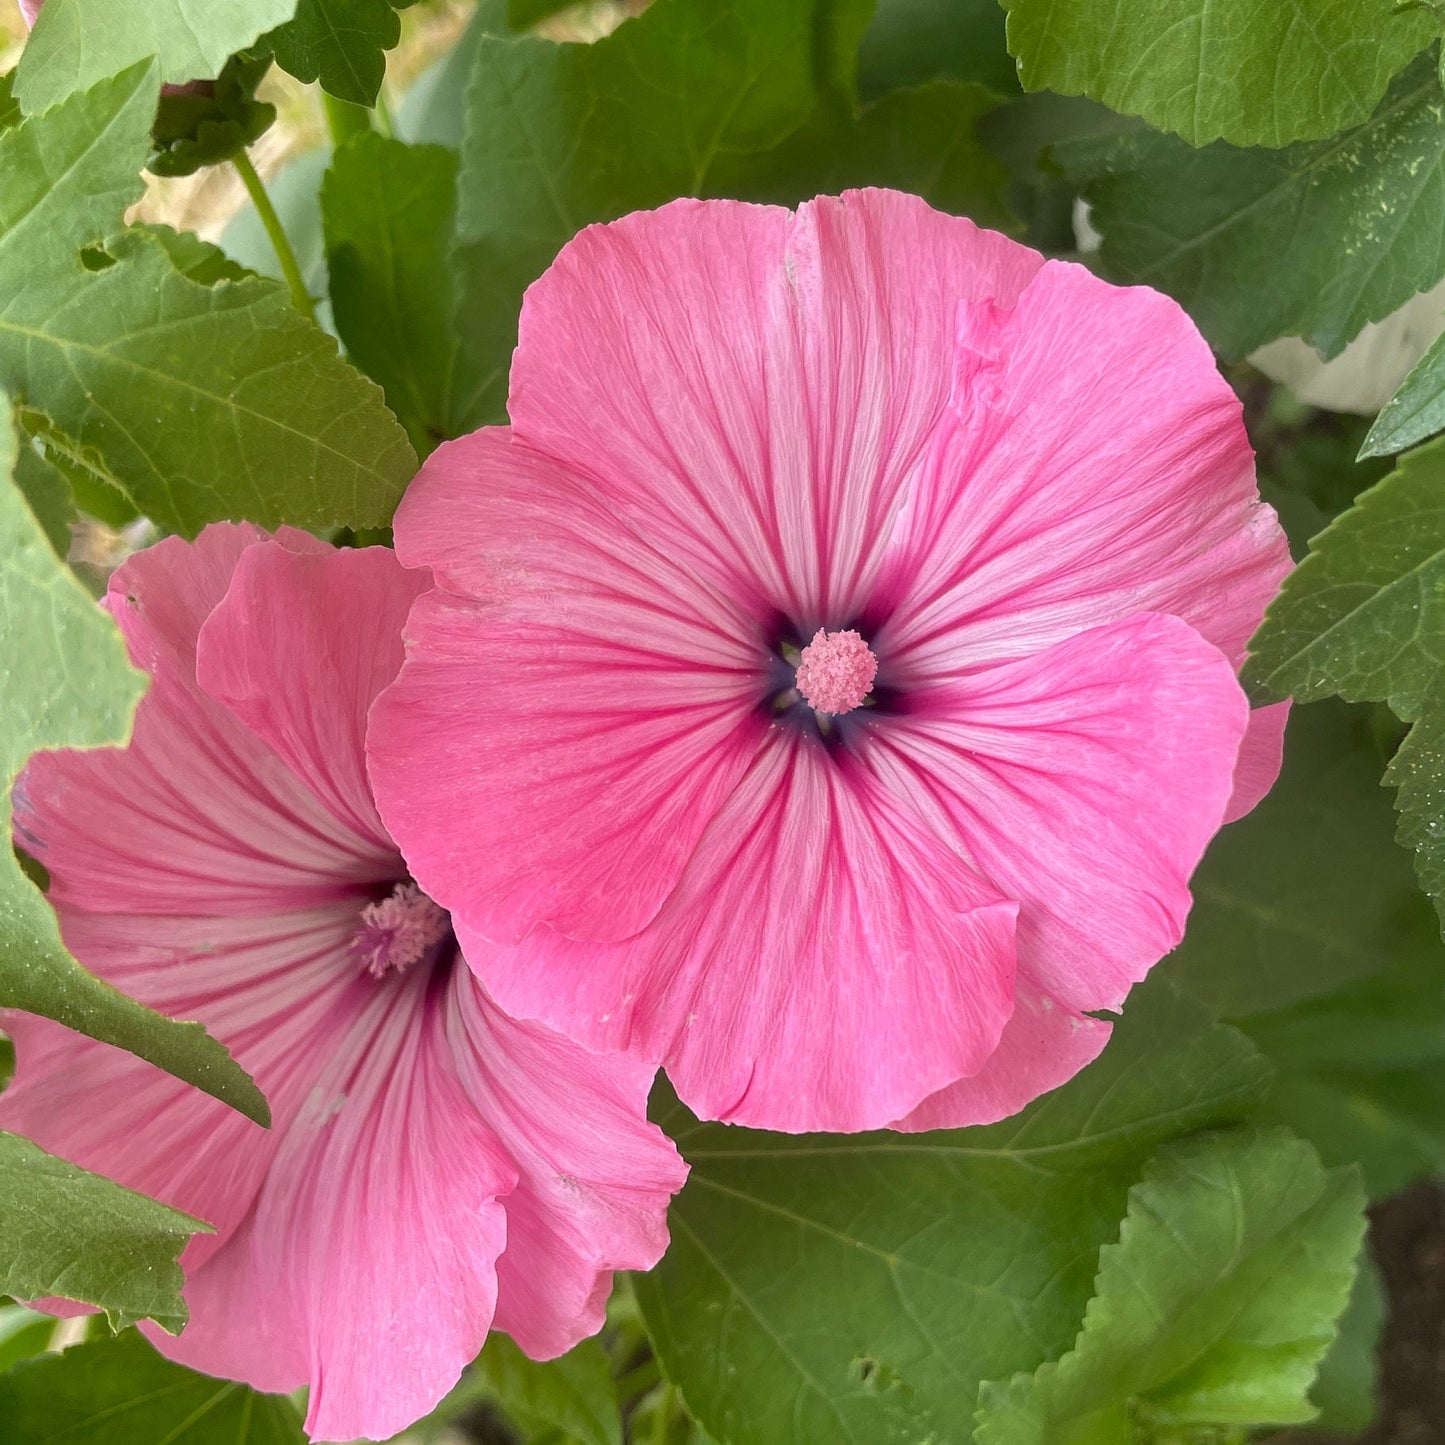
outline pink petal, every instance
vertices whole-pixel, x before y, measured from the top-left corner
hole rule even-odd
[[[1173,301],[1146,288],[1113,288],[1079,266],[1049,261],[1012,305],[1005,300],[959,305],[954,397],[913,486],[877,605],[884,620],[875,640],[895,686],[917,686],[998,660],[1024,656],[1080,631],[1148,609],[1181,616],[1239,666],[1245,645],[1290,563],[1285,540],[1272,509],[1259,502],[1240,406],[1193,325]]]
[[[1233,793],[1224,819],[1225,823],[1233,822],[1249,813],[1271,789],[1279,774],[1282,763],[1285,732],[1291,704],[1286,701],[1253,710],[1236,765]]]
[[[301,555],[274,541],[253,546],[239,558],[228,593],[203,625],[197,647],[197,679],[207,694],[227,704],[249,730],[264,740],[338,820],[389,853],[393,847],[377,814],[365,768],[365,722],[372,700],[395,676],[403,660],[402,630],[412,603],[428,584],[426,576],[402,568],[389,548],[343,549]]]
[[[622,944],[582,944],[539,929],[516,946],[485,951],[463,937],[468,956],[500,1004],[519,1016],[541,1018],[585,1043],[663,1059],[680,1096],[702,1117],[789,1131],[867,1129],[898,1119],[939,1087],[984,1066],[1012,1010],[1014,906],[987,887],[842,753],[834,758],[800,737],[778,732],[706,832],[683,878],[650,929]]]
[[[998,891],[1019,900],[1018,951],[1019,969],[1073,1012],[1117,1007],[1132,984],[1180,940],[1190,902],[1188,878],[1224,816],[1249,709],[1227,658],[1176,617],[1143,615],[1083,633],[1022,662],[1006,664],[916,694],[909,714],[871,732],[866,758],[899,797],[908,797]]]
[[[272,1107],[273,1129],[269,1132],[217,1101],[125,1051],[84,1038],[53,1022],[18,1012],[6,1012],[3,1024],[17,1046],[17,1077],[0,1097],[0,1126],[25,1134],[57,1154],[208,1221],[219,1233],[195,1238],[181,1259],[189,1272],[201,1266],[245,1217],[274,1155],[277,1139],[313,1081],[315,1036],[344,1008],[348,982],[355,974],[344,954],[356,917],[349,904],[304,914],[270,919],[157,918],[62,911],[62,928],[67,945],[96,973],[123,991],[174,1017],[201,1019],[257,1080]]]
[[[44,0],[18,0],[21,15],[28,27],[33,27],[37,19]]]
[[[23,772],[16,794],[16,838],[51,870],[51,902],[105,913],[251,915],[303,909],[348,895],[345,878],[359,887],[396,875],[397,856],[375,836],[364,836],[323,806],[276,754],[195,683],[197,633],[224,596],[241,555],[266,538],[254,527],[218,525],[207,528],[193,544],[170,538],[128,560],[112,577],[107,602],[126,638],[133,661],[153,675],[127,750],[39,753]]]
[[[1064,1008],[1025,976],[1019,975],[1014,1010],[994,1052],[979,1072],[939,1090],[890,1127],[907,1133],[985,1124],[1009,1117],[1040,1096],[1065,1083],[1101,1053],[1111,1034],[1110,1024]]]
[[[499,1294],[495,1321],[533,1358],[552,1358],[601,1328],[614,1269],[649,1269],[667,1248],[667,1204],[686,1179],[687,1168],[666,1136],[646,1121],[646,1103],[655,1070],[617,1055],[597,1056],[538,1024],[515,1021],[499,1009],[460,966],[453,983],[454,1043],[464,1088],[520,1173],[517,1187],[507,1198],[507,1247],[498,1265]]]
[[[516,435],[588,478],[595,492],[687,566],[757,607],[785,610],[805,632],[859,610],[904,485],[948,392],[954,306],[960,298],[992,296],[1010,304],[1042,263],[1037,253],[897,192],[865,191],[811,201],[796,212],[735,202],[683,200],[581,232],[526,294],[508,406]]]
[[[395,523],[402,560],[437,567],[440,588],[417,603],[408,626],[409,661],[373,711],[368,745],[378,806],[422,887],[484,936],[515,939],[541,919],[580,937],[616,938],[635,932],[654,916],[712,815],[741,776],[761,734],[758,630],[727,595],[716,591],[613,517],[585,485],[497,428],[438,448],[405,498]]]
[[[192,1275],[185,1290],[193,1321],[177,1340],[151,1333],[159,1349],[181,1363],[274,1390],[311,1384],[306,1430],[316,1440],[386,1439],[432,1409],[486,1339],[496,1299],[496,1261],[508,1237],[503,1197],[515,1187],[518,1173],[467,1095],[457,1074],[445,982],[420,971],[383,986],[363,976],[355,1008],[311,1041],[314,1082],[285,1129],[251,1214],[210,1262]]]

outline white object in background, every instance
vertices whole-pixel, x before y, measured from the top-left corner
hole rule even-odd
[[[1430,291],[1419,293],[1382,321],[1366,325],[1339,355],[1327,361],[1299,337],[1281,337],[1252,353],[1247,359],[1267,377],[1287,387],[1301,403],[1336,411],[1373,415],[1395,394],[1405,377],[1445,329],[1445,284],[1444,280]],[[1075,201],[1074,230],[1081,254],[1097,253],[1103,238],[1091,223],[1089,205],[1081,199]]]

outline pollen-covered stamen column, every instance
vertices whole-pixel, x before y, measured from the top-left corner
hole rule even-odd
[[[857,630],[830,632],[820,628],[800,655],[796,670],[796,688],[803,698],[818,714],[837,715],[847,713],[862,705],[868,697],[878,670],[878,660]]]

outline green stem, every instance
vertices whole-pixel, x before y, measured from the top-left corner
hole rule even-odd
[[[305,283],[296,256],[280,220],[260,178],[245,151],[237,151],[232,160],[272,244],[295,306],[314,323],[316,319],[314,305]]]
[[[394,121],[385,94],[384,86],[378,93],[375,105],[375,117],[376,127],[380,134],[389,139],[394,139],[396,135]]]
[[[364,133],[372,129],[371,112],[363,106],[338,98],[323,90],[322,95],[323,107],[334,148],[338,148],[353,135]]]

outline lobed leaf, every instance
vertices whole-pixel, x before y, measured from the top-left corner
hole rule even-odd
[[[365,132],[336,150],[321,186],[321,205],[334,320],[351,360],[382,385],[389,403],[423,454],[443,438],[459,435],[478,406],[479,376],[452,322],[455,291],[449,258],[456,204],[456,155],[441,146],[412,146]]]
[[[1117,111],[1139,115],[1160,129],[1176,131],[1196,147],[1221,137],[1239,145],[1281,147],[1293,141],[1325,137],[1367,118],[1393,75],[1430,41],[1435,29],[1428,14],[1403,12],[1392,0],[1298,0],[1262,4],[1255,0],[1000,0],[1008,12],[1007,39],[1027,89],[1087,95]]]
[[[1112,1445],[1155,1437],[1168,1430],[1302,1423],[1316,1414],[1307,1393],[1348,1300],[1365,1225],[1362,1192],[1353,1171],[1325,1172],[1311,1147],[1282,1130],[1232,1130],[1181,1140],[1162,1148],[1132,1191],[1118,1243],[1102,1249],[1096,1290],[1075,1347],[1061,1359],[1007,1381],[988,1382],[981,1389],[977,1445]]]
[[[733,1445],[816,1438],[873,1445],[929,1439],[942,1445],[969,1440],[968,1408],[981,1381],[1006,1376],[1069,1348],[1078,1331],[1103,1244],[1115,1237],[1130,1186],[1158,1145],[1197,1129],[1232,1122],[1259,1101],[1269,1070],[1242,1038],[1153,981],[1137,990],[1101,1059],[1062,1088],[1000,1125],[938,1133],[787,1137],[696,1122],[674,1101],[661,1117],[692,1169],[671,1214],[672,1245],[660,1265],[634,1285],[663,1368],[707,1431]]]
[[[103,1308],[115,1329],[148,1317],[175,1334],[187,1322],[188,1313],[180,1292],[184,1277],[176,1259],[193,1234],[211,1231],[207,1224],[49,1154],[22,1137],[0,1131],[0,1216],[5,1222],[4,1250],[0,1255],[0,1294],[30,1299],[58,1296]],[[0,1405],[0,1421],[9,1418]]]
[[[0,1378],[0,1417],[25,1445],[137,1445],[158,1442],[173,1445],[306,1445],[300,1419],[288,1398],[261,1394],[241,1384],[200,1374],[164,1359],[133,1331],[112,1339],[95,1341],[22,1362]]]
[[[500,419],[522,292],[579,228],[684,196],[723,196],[795,204],[825,190],[879,181],[912,186],[939,202],[1002,223],[1005,172],[974,137],[974,125],[991,98],[979,87],[949,81],[885,96],[876,106],[859,110],[856,91],[857,51],[871,11],[865,0],[661,0],[594,45],[560,45],[532,36],[494,35],[479,23],[464,42],[473,58],[458,182],[458,327],[474,354],[480,390],[469,424]],[[418,122],[427,138],[443,139],[457,130],[448,105],[460,68],[448,66]]]
[[[1369,120],[1333,140],[1274,151],[1241,150],[1220,142],[1197,151],[1179,139],[1137,128],[1125,135],[1057,144],[1053,154],[1092,205],[1091,221],[1103,235],[1102,258],[1118,280],[1151,285],[1177,298],[1218,350],[1233,360],[1282,335],[1299,335],[1326,356],[1335,356],[1366,323],[1379,320],[1445,275],[1445,104],[1434,56],[1424,56],[1401,73]]]
[[[376,102],[385,72],[385,53],[397,45],[401,32],[399,16],[391,0],[294,0],[294,19],[266,38],[280,67],[304,82],[316,81],[329,93],[349,102],[370,106]]]
[[[26,115],[35,115],[75,92],[82,91],[140,61],[154,55],[162,80],[173,83],[216,77],[232,53],[248,48],[262,33],[291,18],[298,0],[45,0],[16,72],[15,93]]]
[[[333,342],[289,305],[283,287],[255,277],[237,278],[216,260],[204,274],[179,254],[178,244],[143,228],[115,235],[123,208],[138,194],[156,93],[154,70],[136,67],[0,135],[0,171],[8,177],[0,208],[0,286],[8,300],[0,322],[0,382],[65,433],[103,456],[141,510],[172,530],[192,533],[211,520],[243,517],[264,524],[384,526],[416,464],[415,454],[377,389],[338,356]]]

